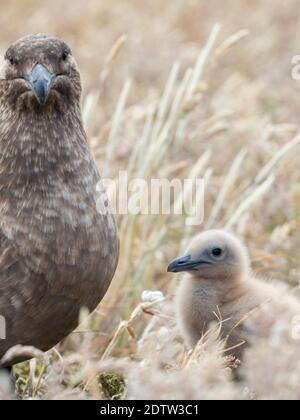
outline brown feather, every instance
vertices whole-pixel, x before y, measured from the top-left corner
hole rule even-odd
[[[119,245],[114,217],[108,213],[100,214],[97,210],[97,196],[96,187],[101,179],[87,144],[82,122],[79,102],[81,91],[80,75],[74,58],[70,55],[65,63],[60,54],[68,47],[60,40],[42,35],[34,35],[19,40],[7,51],[5,65],[5,78],[0,81],[0,298],[0,315],[5,317],[7,324],[7,340],[0,340],[0,359],[10,347],[20,344],[34,346],[44,351],[52,347],[70,333],[77,326],[79,310],[84,306],[93,311],[108,289],[117,265]],[[39,105],[27,82],[20,77],[30,74],[36,63],[42,64],[51,72],[58,74],[45,106]]]

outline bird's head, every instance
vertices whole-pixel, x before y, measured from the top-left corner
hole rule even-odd
[[[227,279],[237,280],[247,275],[250,269],[250,260],[245,246],[233,235],[221,230],[211,230],[200,234],[192,242],[184,256],[176,259],[169,265],[168,272],[178,273],[179,272],[189,272],[195,278],[210,280]]]
[[[79,71],[70,49],[64,42],[56,38],[41,34],[36,35],[30,35],[20,39],[10,46],[5,54],[1,73],[1,78],[5,85],[5,97],[14,108],[23,107],[41,110],[50,109],[55,106],[66,107],[79,102],[81,93],[81,84]]]

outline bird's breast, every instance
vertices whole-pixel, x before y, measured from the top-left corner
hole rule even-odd
[[[108,212],[99,213],[97,206],[96,185],[91,184],[89,188],[76,182],[75,185],[62,185],[54,190],[48,190],[48,194],[34,194],[29,191],[23,195],[20,201],[15,200],[14,205],[2,206],[1,226],[5,234],[19,253],[29,277],[33,279],[33,274],[43,277],[52,293],[61,293],[74,299],[81,299],[86,306],[92,307],[101,300],[113,276],[116,267],[118,255],[118,238],[116,224],[113,215]]]

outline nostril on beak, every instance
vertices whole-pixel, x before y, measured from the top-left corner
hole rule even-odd
[[[188,265],[191,259],[191,255],[186,255],[188,256],[181,257],[173,261],[169,266],[167,271],[170,272],[176,273],[177,272],[184,271],[184,270]]]

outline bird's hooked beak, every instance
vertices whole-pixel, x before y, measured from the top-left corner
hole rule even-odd
[[[182,257],[180,257],[171,262],[169,266],[168,267],[167,272],[176,273],[197,270],[201,265],[205,264],[209,264],[209,265],[213,264],[213,261],[207,255],[203,255],[196,259],[193,259],[191,255],[186,255]]]
[[[42,107],[46,102],[51,89],[55,80],[56,76],[55,74],[51,74],[43,65],[37,64],[32,71],[31,75],[25,77],[25,79],[30,85],[32,90],[35,95],[38,102]]]

